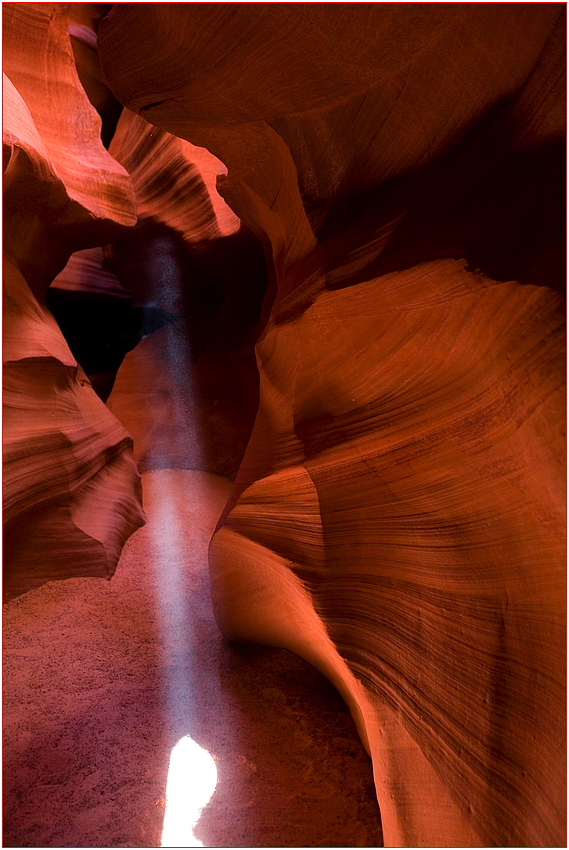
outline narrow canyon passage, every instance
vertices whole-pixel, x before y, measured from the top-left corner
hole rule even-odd
[[[185,226],[199,230],[202,202],[210,230],[215,206],[217,237],[207,249],[190,250],[174,227],[147,213],[109,249],[105,268],[101,248],[75,253],[46,296],[72,351],[107,406],[134,439],[134,458],[141,473],[146,524],[126,542],[113,581],[84,577],[46,584],[12,600],[4,608],[4,845],[9,847],[312,846],[382,846],[382,831],[372,769],[347,706],[330,683],[308,663],[284,649],[225,644],[214,618],[208,576],[208,544],[227,500],[250,435],[258,403],[258,375],[253,345],[267,278],[263,248],[215,193],[215,175],[222,165],[202,149],[191,147],[191,165],[173,189],[189,185]],[[138,123],[114,139],[112,152],[139,167],[137,143],[146,151],[148,132]],[[209,197],[193,184],[197,162],[201,179],[211,182]],[[162,170],[153,165],[165,185],[172,166],[166,155]],[[127,348],[127,354],[115,378],[114,372]]]
[[[208,543],[233,486],[229,478],[194,469],[230,462],[239,447],[239,398],[242,406],[253,391],[238,380],[243,371],[252,379],[251,364],[240,360],[199,383],[203,360],[193,358],[189,327],[182,321],[165,325],[142,341],[125,359],[107,405],[135,435],[135,454],[143,472],[143,504],[149,522],[126,543],[113,581],[85,578],[49,583],[9,602],[4,612],[4,846],[84,847],[235,846],[382,846],[381,827],[371,767],[347,707],[330,683],[309,664],[285,650],[226,645],[214,620],[208,578]],[[180,280],[170,264],[170,275],[156,275],[170,309],[176,303]]]
[[[381,846],[381,829],[370,764],[345,705],[328,681],[303,660],[283,650],[225,645],[213,618],[207,572],[207,545],[230,488],[228,480],[201,472],[164,469],[143,474],[145,506],[149,521],[126,545],[115,577],[110,583],[96,579],[80,579],[48,584],[8,603],[4,613],[4,847],[310,846]],[[169,773],[169,761],[176,745],[178,757]],[[202,816],[197,808],[207,802]]]
[[[4,531],[4,846],[557,847],[566,845],[566,5],[562,3],[15,3],[3,3],[4,125],[3,477]]]

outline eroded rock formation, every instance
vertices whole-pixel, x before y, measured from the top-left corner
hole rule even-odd
[[[258,412],[233,491],[211,545],[211,578],[218,623],[229,639],[261,641],[294,650],[326,673],[346,698],[373,760],[386,846],[557,846],[564,843],[564,309],[563,304],[564,4],[309,3],[117,4],[99,27],[105,4],[4,4],[5,108],[5,405],[6,589],[12,594],[59,576],[112,574],[124,538],[142,522],[130,437],[94,393],[45,305],[47,286],[118,299],[137,310],[162,309],[163,326],[127,354],[108,405],[135,435],[136,457],[143,470],[178,465],[234,475]],[[145,334],[136,329],[106,373],[89,377],[106,397],[125,351]],[[182,338],[193,341],[180,358],[185,378],[166,372],[166,350],[182,346]],[[183,417],[201,416],[201,444],[188,445]],[[160,453],[161,433],[179,432],[179,449],[166,459]],[[262,310],[263,278],[256,239],[264,248],[269,284]]]
[[[142,471],[165,467],[198,468],[234,478],[248,442],[258,403],[258,377],[253,346],[259,333],[259,316],[266,285],[266,266],[261,245],[215,191],[216,176],[225,172],[225,165],[208,152],[147,123],[143,118],[125,109],[109,150],[132,174],[140,219],[135,229],[106,249],[107,263],[128,290],[136,294],[137,303],[166,312],[172,321],[159,333],[148,335],[125,359],[108,404],[135,438],[135,457]]]
[[[257,420],[234,491],[211,547],[212,580],[219,624],[230,638],[270,642],[295,650],[328,674],[346,697],[373,758],[387,846],[548,846],[564,843],[564,584],[563,301],[557,293],[562,281],[564,7],[558,4],[220,4],[118,4],[99,29],[99,51],[104,74],[117,99],[153,124],[215,153],[229,169],[220,193],[265,246],[269,270],[266,322],[257,350],[261,387]]]
[[[132,185],[128,174],[104,149],[100,140],[100,119],[86,97],[78,78],[67,31],[68,17],[66,4],[4,4],[4,279],[4,592],[9,597],[52,579],[83,575],[111,577],[124,541],[143,521],[139,475],[132,457],[132,439],[100,401],[73,356],[45,302],[46,289],[74,251],[108,242],[136,221]]]

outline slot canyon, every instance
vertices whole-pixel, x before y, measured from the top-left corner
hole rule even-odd
[[[565,88],[566,4],[557,2],[3,3],[4,281],[3,318],[3,591],[4,847],[566,847]]]

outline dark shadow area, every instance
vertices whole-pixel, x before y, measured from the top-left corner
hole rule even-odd
[[[236,474],[252,429],[258,405],[258,376],[254,347],[260,331],[260,318],[267,285],[267,270],[262,245],[245,227],[234,235],[219,239],[198,250],[189,246],[175,230],[160,222],[146,218],[106,250],[105,271],[113,273],[130,297],[49,288],[46,302],[55,317],[72,352],[103,402],[108,400],[125,355],[150,335],[138,366],[125,378],[127,394],[138,386],[138,411],[133,397],[125,402],[127,409],[113,409],[140,448],[137,458],[141,470],[164,468],[202,468],[231,478]],[[164,434],[158,427],[145,449],[137,426],[154,413],[161,411],[177,434]],[[188,440],[201,453],[199,459],[187,446]]]
[[[258,239],[245,228],[231,236],[219,239],[200,250],[190,248],[175,231],[161,223],[146,219],[108,250],[108,269],[115,274],[124,288],[134,293],[137,299],[175,316],[177,321],[163,328],[137,348],[112,401],[112,409],[135,438],[140,450],[137,459],[141,470],[165,468],[200,468],[232,479],[236,475],[248,442],[258,408],[259,382],[254,347],[260,331],[260,317],[267,284],[267,271],[264,252]]]
[[[146,301],[176,314],[185,327],[192,359],[196,361],[206,348],[232,350],[246,343],[255,334],[267,285],[267,270],[262,246],[252,232],[243,226],[239,232],[199,247],[190,247],[180,234],[164,223],[150,219],[144,219],[106,250],[106,267],[115,274],[123,287]]]
[[[103,401],[108,399],[125,355],[144,340],[144,348],[136,351],[137,362],[130,363],[110,407],[135,439],[135,455],[141,470],[164,468],[203,468],[230,478],[236,474],[248,441],[258,407],[258,376],[254,348],[259,333],[261,312],[267,286],[267,272],[264,252],[258,240],[247,228],[198,249],[188,245],[176,231],[162,223],[147,218],[106,249],[105,271],[113,273],[131,298],[50,288],[47,305],[53,312],[72,351]]]
[[[66,290],[50,287],[46,294],[46,304],[56,319],[73,355],[91,381],[93,388],[102,400],[106,401],[112,389],[118,371],[126,353],[133,349],[138,342],[160,328],[177,321],[177,317],[151,305],[135,305],[132,299],[125,299],[114,296],[85,291]]]
[[[565,292],[565,256],[566,156],[564,139],[524,148],[511,120],[516,98],[507,98],[492,107],[441,157],[425,168],[402,175],[356,198],[339,199],[332,204],[319,238],[328,258],[328,268],[333,270],[347,264],[363,245],[376,242],[374,258],[358,271],[331,279],[329,289],[343,288],[421,263],[442,258],[466,258],[470,265],[498,281],[515,280],[520,283],[547,286],[561,292]]]

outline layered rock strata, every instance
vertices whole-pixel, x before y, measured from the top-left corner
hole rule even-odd
[[[386,846],[554,846],[564,842],[564,350],[561,253],[564,9],[561,4],[219,4],[118,4],[99,30],[100,59],[107,81],[120,102],[159,127],[212,151],[229,169],[219,189],[237,215],[263,241],[269,269],[264,332],[256,348],[261,384],[258,417],[232,496],[211,546],[211,572],[218,622],[231,639],[264,641],[294,650],[325,672],[345,695],[373,758]]]
[[[108,405],[135,437],[135,458],[142,470],[162,468],[198,468],[233,478],[236,474],[250,435],[258,403],[258,377],[253,346],[259,332],[259,316],[266,285],[266,266],[263,251],[256,237],[242,224],[216,191],[216,178],[226,172],[225,165],[206,150],[156,128],[129,110],[124,110],[109,150],[132,176],[139,215],[139,225],[105,250],[107,264],[144,309],[165,314],[163,326],[145,337],[125,358]]]
[[[67,4],[4,3],[4,247],[5,252],[4,329],[4,591],[8,598],[53,579],[82,575],[111,577],[124,541],[143,521],[139,475],[132,457],[132,439],[98,398],[45,305],[46,289],[74,251],[107,243],[136,221],[132,183],[127,173],[105,150],[100,141],[100,119],[86,97],[78,77],[67,30]]]

